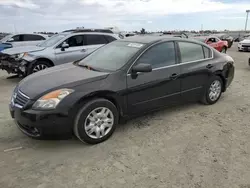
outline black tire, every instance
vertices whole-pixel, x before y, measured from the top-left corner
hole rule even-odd
[[[228,48],[231,48],[233,44],[233,42],[231,42],[228,44]]]
[[[221,51],[221,53],[226,53],[227,51],[227,47],[224,46]]]
[[[45,61],[37,61],[37,62],[28,66],[27,71],[27,75],[26,73],[27,76],[36,72],[39,72],[34,70],[37,66],[42,66],[42,67],[46,66],[47,68],[51,67],[51,64],[49,62]]]
[[[201,101],[203,104],[210,105],[215,104],[220,98],[222,93],[223,85],[222,79],[218,76],[214,75],[216,76],[214,76],[210,78],[208,83],[206,87],[205,86],[205,90],[202,98]],[[219,95],[216,100],[211,100],[211,98],[209,96],[211,86],[215,81],[219,81],[221,88]]]
[[[116,107],[113,103],[108,100],[104,99],[96,99],[89,101],[83,105],[82,109],[81,107],[77,114],[74,122],[74,126],[73,130],[76,137],[81,141],[85,143],[92,144],[97,144],[102,142],[108,139],[112,135],[115,130],[116,126],[118,123],[119,117],[118,112]],[[87,134],[84,126],[86,119],[91,112],[97,108],[101,108],[99,107],[104,107],[108,109],[113,113],[114,121],[113,125],[110,131],[104,136],[100,138],[92,138]]]

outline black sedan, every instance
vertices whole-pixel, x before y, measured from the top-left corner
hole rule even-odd
[[[97,144],[107,139],[111,136],[120,120],[164,107],[185,102],[200,101],[206,104],[213,104],[217,102],[222,94],[232,82],[234,75],[234,63],[233,59],[225,54],[221,54],[206,44],[191,40],[172,37],[173,38],[167,38],[160,36],[136,36],[113,42],[105,46],[100,48],[80,61],[66,64],[36,73],[27,77],[20,82],[15,89],[12,96],[10,106],[10,112],[20,130],[25,134],[31,137],[40,139],[52,135],[70,135],[74,134],[82,141],[91,144]]]

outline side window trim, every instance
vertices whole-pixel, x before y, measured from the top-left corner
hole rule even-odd
[[[178,62],[179,57],[178,59],[177,49],[177,45],[175,40],[172,40],[168,41],[161,41],[153,44],[148,47],[141,52],[138,56],[133,62],[129,68],[127,72],[127,75],[130,75],[131,74],[131,70],[132,68],[137,62],[142,55],[147,51],[156,45],[166,42],[172,42],[174,43],[175,53],[175,64],[161,67],[159,67],[152,69],[152,71],[166,68],[171,67],[177,66],[180,65]]]
[[[180,65],[192,63],[201,61],[213,59],[214,57],[213,49],[212,51],[211,48],[209,48],[204,45],[200,44],[190,41],[176,41],[178,47],[176,48],[178,48],[178,52],[179,60],[178,62]],[[202,46],[203,56],[204,54],[204,59],[195,60],[193,61],[184,62],[182,63],[181,53],[180,50],[179,46],[179,42],[185,42],[190,43],[197,44]],[[204,49],[204,47],[209,49],[209,56],[210,56],[209,58],[205,58]]]

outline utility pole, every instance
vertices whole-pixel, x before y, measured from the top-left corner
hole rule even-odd
[[[247,30],[248,18],[250,10],[246,10],[247,16],[246,17],[245,30],[246,31]]]

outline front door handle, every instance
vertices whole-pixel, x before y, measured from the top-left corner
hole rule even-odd
[[[172,80],[175,80],[178,76],[178,74],[174,73],[170,76],[171,81]]]
[[[206,68],[210,69],[214,66],[212,64],[208,64],[206,67]]]

